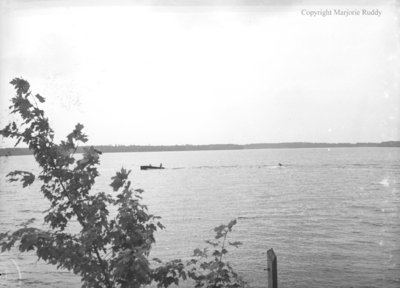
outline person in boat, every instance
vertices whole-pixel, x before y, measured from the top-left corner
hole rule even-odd
[[[278,163],[278,164],[280,167],[283,166],[281,163]]]
[[[162,168],[162,163],[160,163],[160,168]]]

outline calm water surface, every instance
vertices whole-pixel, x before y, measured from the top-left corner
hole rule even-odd
[[[252,287],[267,287],[266,251],[273,247],[278,257],[279,287],[400,287],[400,148],[323,148],[317,149],[279,149],[223,151],[125,153],[103,154],[100,169],[101,176],[94,187],[98,191],[109,191],[110,177],[122,166],[132,170],[131,179],[135,187],[145,189],[144,200],[152,213],[162,216],[162,222],[168,228],[156,235],[157,242],[151,256],[164,259],[185,258],[191,255],[194,248],[206,246],[203,241],[213,237],[212,228],[235,218],[240,219],[232,235],[232,240],[242,241],[245,245],[232,251],[230,260]],[[39,219],[35,225],[41,225],[42,213],[48,206],[40,193],[38,183],[24,190],[18,184],[5,182],[5,174],[15,169],[33,171],[38,171],[32,156],[0,157],[0,232],[15,228],[21,222],[32,217]],[[80,287],[80,279],[67,271],[58,271],[52,266],[44,264],[33,255],[13,251],[0,254],[0,271],[7,271],[0,278],[0,287]],[[151,164],[156,165],[162,162],[166,170],[140,171],[139,165]],[[276,166],[280,161],[284,167]]]

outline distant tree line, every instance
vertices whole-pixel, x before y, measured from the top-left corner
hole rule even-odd
[[[400,147],[400,141],[384,141],[386,142],[374,143],[370,142],[362,143],[323,143],[301,142],[270,143],[260,143],[239,145],[237,144],[219,144],[197,145],[155,145],[157,146],[149,145],[95,145],[94,147],[100,150],[104,153],[140,152],[178,151],[192,151],[215,150],[231,150],[254,149],[265,149],[310,148],[325,148],[356,147]],[[0,156],[23,155],[28,155],[33,153],[27,148],[0,148]],[[77,148],[77,153],[83,153],[84,149],[89,147],[87,146],[83,146]]]

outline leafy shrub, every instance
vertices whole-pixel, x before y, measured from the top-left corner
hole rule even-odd
[[[42,184],[40,190],[50,203],[50,208],[45,211],[44,221],[50,229],[44,230],[28,226],[32,220],[26,222],[23,227],[15,231],[0,234],[0,243],[1,251],[9,250],[16,244],[21,252],[34,250],[39,258],[60,268],[68,269],[81,277],[83,287],[137,287],[156,282],[158,287],[167,287],[171,284],[179,284],[179,280],[194,279],[196,287],[238,287],[244,284],[229,264],[223,261],[223,257],[226,253],[226,238],[236,221],[215,228],[216,235],[215,240],[206,242],[215,248],[222,246],[212,253],[213,260],[206,262],[207,251],[196,249],[193,259],[185,263],[180,260],[175,260],[165,263],[158,259],[152,261],[158,263],[158,267],[152,268],[148,257],[153,243],[155,243],[154,232],[165,227],[159,221],[160,217],[148,213],[147,207],[141,203],[141,189],[133,189],[128,178],[130,172],[123,168],[113,176],[111,184],[113,194],[104,192],[94,194],[89,193],[99,173],[97,169],[101,153],[93,147],[86,148],[80,159],[76,159],[75,154],[79,144],[87,142],[88,138],[83,132],[83,125],[77,124],[72,132],[59,144],[54,143],[54,132],[50,127],[48,119],[37,103],[45,103],[45,98],[38,94],[33,95],[28,82],[17,77],[10,82],[16,88],[16,95],[12,98],[11,113],[18,115],[21,122],[12,122],[0,131],[1,136],[16,139],[16,147],[21,141],[28,145],[41,169],[39,176],[29,172],[17,170],[8,174],[9,181],[21,181],[24,187],[29,186],[38,178]],[[68,224],[74,219],[80,224],[80,231],[74,234],[67,231]],[[238,241],[227,245],[238,246]],[[111,206],[116,215],[110,215]]]
[[[229,263],[225,261],[224,256],[228,253],[227,246],[232,246],[238,248],[242,243],[237,241],[233,242],[227,241],[228,235],[232,230],[233,226],[237,223],[236,220],[232,220],[226,225],[221,225],[214,228],[215,235],[214,239],[205,241],[208,245],[212,247],[211,255],[208,248],[199,249],[195,249],[192,258],[184,262],[181,260],[173,260],[156,269],[154,274],[155,278],[158,282],[158,287],[166,287],[173,283],[178,285],[180,278],[184,280],[188,278],[194,280],[195,288],[215,288],[224,287],[229,288],[246,287],[247,283],[237,274]],[[163,261],[156,259],[161,263]]]

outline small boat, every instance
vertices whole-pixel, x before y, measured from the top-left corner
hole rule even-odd
[[[161,163],[160,166],[147,165],[141,166],[140,167],[141,170],[145,170],[158,169],[164,169],[164,168]]]

